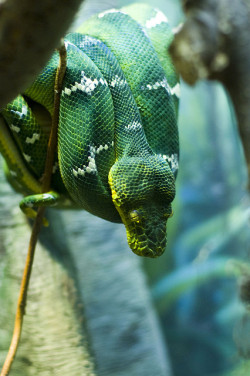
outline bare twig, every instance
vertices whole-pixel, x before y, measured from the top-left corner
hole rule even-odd
[[[38,235],[40,231],[45,210],[45,207],[38,207],[37,216],[34,222],[30,239],[26,261],[21,284],[17,306],[14,329],[11,343],[3,368],[1,372],[1,376],[6,376],[10,373],[11,366],[14,360],[20,339],[27,298],[27,294],[32,268]],[[52,126],[48,146],[44,177],[43,176],[42,192],[47,192],[50,188],[51,179],[57,142],[57,132],[59,117],[60,97],[63,79],[66,69],[66,51],[64,43],[59,50],[60,60],[57,72],[55,83],[54,106],[54,111],[52,119]]]

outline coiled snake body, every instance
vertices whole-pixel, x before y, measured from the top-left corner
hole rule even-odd
[[[6,162],[5,172],[13,187],[27,196],[21,202],[22,209],[29,215],[32,206],[57,204],[62,207],[82,208],[93,214],[110,221],[123,222],[126,227],[129,246],[136,254],[152,257],[159,256],[164,251],[166,244],[166,222],[172,212],[171,203],[175,194],[175,179],[178,167],[178,135],[176,122],[178,107],[178,79],[167,53],[167,48],[172,38],[170,28],[165,17],[161,12],[146,5],[136,4],[118,11],[113,9],[92,17],[76,32],[66,36],[65,41],[67,52],[67,68],[61,96],[60,115],[58,134],[58,151],[53,172],[52,191],[42,195],[40,181],[44,168],[50,121],[53,110],[53,103],[55,74],[58,63],[58,54],[54,53],[51,59],[32,85],[5,108],[2,112],[0,147]]]

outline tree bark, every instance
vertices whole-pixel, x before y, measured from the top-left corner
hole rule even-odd
[[[49,59],[55,48],[58,47],[60,40],[65,34],[73,20],[73,18],[80,5],[83,0],[44,0],[40,1],[28,0],[6,0],[0,2],[0,49],[1,53],[0,58],[0,109],[13,99],[29,85]]]
[[[184,24],[176,35],[170,50],[172,57],[177,68],[186,82],[192,85],[199,79],[215,79],[221,82],[229,93],[233,103],[238,121],[239,130],[244,150],[248,168],[249,175],[250,177],[250,73],[249,69],[250,63],[250,41],[249,37],[250,29],[250,8],[249,1],[245,0],[183,0],[183,5],[187,18]]]

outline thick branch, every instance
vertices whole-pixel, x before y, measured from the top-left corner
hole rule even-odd
[[[7,104],[11,100],[20,92],[25,89],[28,85],[35,77],[46,63],[53,51],[59,44],[60,37],[63,37],[69,27],[78,8],[83,0],[44,0],[40,1],[28,0],[7,0],[0,3],[0,49],[1,53],[0,58],[0,108]]]
[[[229,93],[233,102],[238,120],[239,129],[245,153],[248,166],[249,175],[250,177],[250,74],[249,70],[250,64],[250,10],[249,1],[239,0],[183,0],[183,4],[187,17],[186,22],[176,35],[170,51],[177,68],[183,77],[189,84],[193,84],[199,79],[207,78],[219,80],[225,87]]]

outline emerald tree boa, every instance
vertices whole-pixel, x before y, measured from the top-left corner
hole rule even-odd
[[[113,222],[123,222],[126,227],[129,247],[138,255],[156,257],[162,254],[166,245],[166,223],[172,212],[171,203],[175,195],[175,181],[177,173],[179,149],[177,123],[179,88],[178,79],[167,50],[172,38],[171,30],[166,17],[162,12],[144,4],[135,4],[118,10],[112,9],[91,17],[74,33],[66,35],[65,42],[67,53],[67,67],[61,95],[60,114],[58,133],[58,144],[50,193],[41,194],[41,180],[44,170],[47,146],[53,109],[55,75],[59,59],[57,51],[31,86],[1,111],[1,125],[0,148],[5,161],[5,173],[12,186],[25,196],[19,205],[28,216],[34,216],[34,206],[54,206],[84,209],[97,216]]]

